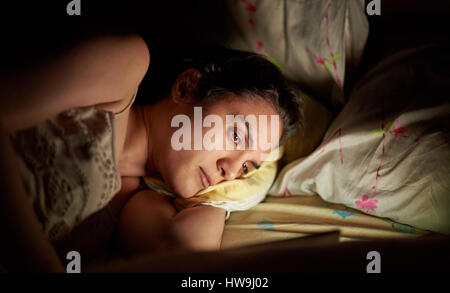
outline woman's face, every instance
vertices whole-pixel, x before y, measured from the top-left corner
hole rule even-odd
[[[247,171],[251,171],[263,161],[265,157],[278,145],[282,130],[282,122],[272,104],[260,97],[242,98],[229,93],[212,102],[192,104],[186,103],[177,103],[178,113],[185,115],[183,119],[178,119],[172,118],[172,125],[167,132],[171,136],[165,138],[169,145],[164,154],[164,159],[160,165],[159,170],[167,186],[178,195],[185,198],[193,196],[201,190],[225,180],[232,180],[239,177]],[[184,144],[185,148],[189,145],[188,149],[177,150]],[[178,122],[190,120],[190,125]],[[266,144],[259,143],[262,138]],[[275,122],[279,124],[271,124]]]

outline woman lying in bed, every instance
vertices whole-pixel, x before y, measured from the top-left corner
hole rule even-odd
[[[264,58],[253,54],[228,50],[217,60],[196,65],[181,72],[166,96],[154,105],[132,106],[139,85],[147,71],[150,61],[150,55],[145,42],[137,35],[95,37],[85,40],[70,50],[23,73],[1,77],[2,101],[0,148],[1,227],[2,241],[0,262],[11,270],[65,271],[51,243],[65,236],[86,218],[105,207],[115,217],[119,218],[119,234],[121,249],[129,254],[167,249],[211,250],[219,248],[226,214],[225,209],[207,205],[200,205],[180,210],[175,209],[172,198],[141,186],[141,176],[158,175],[177,197],[190,198],[209,186],[227,180],[233,180],[259,166],[267,154],[285,140],[288,134],[297,127],[299,103],[277,68]],[[194,126],[194,107],[201,107],[203,119],[209,115],[216,115],[223,131],[212,139],[214,149],[204,145],[205,135],[213,126]],[[278,121],[278,127],[266,127],[267,147],[256,143],[261,131],[256,122],[237,119],[230,124],[227,115],[240,115],[244,117],[266,115],[268,126],[274,118]],[[183,129],[183,140],[191,137],[193,150],[174,147],[178,144],[181,124],[172,119],[180,114],[191,122],[191,127]],[[34,175],[32,182],[41,182],[43,189],[20,180],[27,167]],[[194,144],[198,135],[203,144],[194,151]],[[16,161],[14,152],[19,150],[26,154]],[[30,193],[34,205],[29,204]],[[34,139],[31,146],[29,136]],[[14,137],[13,145],[9,137]]]

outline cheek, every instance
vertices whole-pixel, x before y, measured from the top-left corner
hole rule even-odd
[[[198,152],[185,150],[186,151],[174,151],[170,152],[164,168],[164,175],[163,175],[165,182],[168,186],[170,188],[180,196],[185,198],[193,196],[199,191],[198,172],[199,158],[203,157]]]
[[[182,173],[187,171],[193,160],[193,158],[189,151],[184,150],[180,151],[176,151],[172,149],[168,153],[165,161],[164,168],[166,173],[166,177],[170,178],[177,174],[181,172]]]

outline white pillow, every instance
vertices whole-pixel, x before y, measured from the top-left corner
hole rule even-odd
[[[270,56],[271,60],[280,66],[285,76],[324,104],[339,109],[345,104],[342,88],[347,64],[347,69],[354,69],[358,64],[365,45],[368,34],[368,23],[365,13],[364,0],[341,0],[337,1],[323,0],[291,1],[275,0],[237,0],[227,1],[229,21],[227,32],[223,45],[231,48],[255,52]]]
[[[269,192],[270,195],[285,196],[299,194],[317,194],[328,202],[341,203],[367,213],[424,229],[450,234],[450,101],[449,97],[450,83],[448,48],[431,47],[418,50],[399,53],[380,64],[370,72],[357,84],[346,105],[327,131],[321,145],[309,156],[292,162],[283,169]]]

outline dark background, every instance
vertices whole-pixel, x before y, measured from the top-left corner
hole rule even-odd
[[[0,70],[4,72],[16,71],[51,57],[60,52],[74,45],[77,41],[95,34],[124,34],[134,32],[138,33],[145,39],[151,53],[151,65],[140,87],[136,103],[147,103],[143,99],[159,95],[162,86],[167,86],[170,82],[168,77],[173,75],[172,69],[174,60],[178,60],[191,52],[204,48],[204,44],[213,43],[210,36],[217,38],[223,36],[222,32],[225,19],[219,19],[225,16],[222,12],[225,1],[220,0],[216,1],[194,0],[181,1],[91,0],[81,0],[81,16],[69,16],[66,12],[66,7],[70,0],[48,1],[22,1],[8,2],[0,6],[0,23],[1,39]]]
[[[104,33],[118,34],[136,32],[140,34],[146,41],[151,53],[151,65],[139,89],[138,103],[155,95],[155,88],[167,82],[165,77],[170,75],[172,61],[196,50],[203,50],[204,45],[223,37],[227,18],[224,13],[225,0],[173,0],[169,1],[105,0],[81,0],[82,16],[67,16],[66,7],[70,0],[51,1],[47,0],[37,0],[31,1],[17,0],[9,2],[0,2],[0,74],[20,70],[52,56],[68,48],[81,39],[92,35]],[[400,49],[432,41],[449,41],[450,0],[381,0],[382,8],[382,16],[369,16],[370,31],[359,74],[361,75],[372,67],[382,58]],[[402,246],[404,258],[390,257],[404,267],[411,265],[413,270],[427,262],[423,259],[430,256],[430,246],[413,247],[406,249]],[[416,256],[406,263],[408,254]],[[445,254],[443,259],[439,259],[440,263],[448,262]],[[422,258],[418,260],[416,252],[421,252]],[[346,82],[346,87],[350,88],[353,83]],[[433,251],[431,255],[441,257]],[[423,271],[428,268],[424,264]],[[444,251],[442,245],[439,251]]]
[[[3,2],[0,6],[0,72],[15,71],[50,57],[71,46],[77,41],[92,34],[107,33],[118,34],[132,32],[138,32],[146,41],[151,53],[151,66],[140,88],[140,99],[154,95],[150,90],[165,83],[171,69],[170,62],[194,51],[202,50],[204,45],[223,38],[227,19],[224,8],[226,0],[186,0],[182,1],[92,0],[81,0],[81,16],[70,16],[66,14],[66,7],[70,0],[46,1],[22,1]],[[381,0],[382,16],[369,16],[370,32],[359,76],[368,70],[381,58],[401,48],[433,40],[449,40],[450,1],[438,0]],[[353,82],[346,82],[346,89],[351,88]]]

